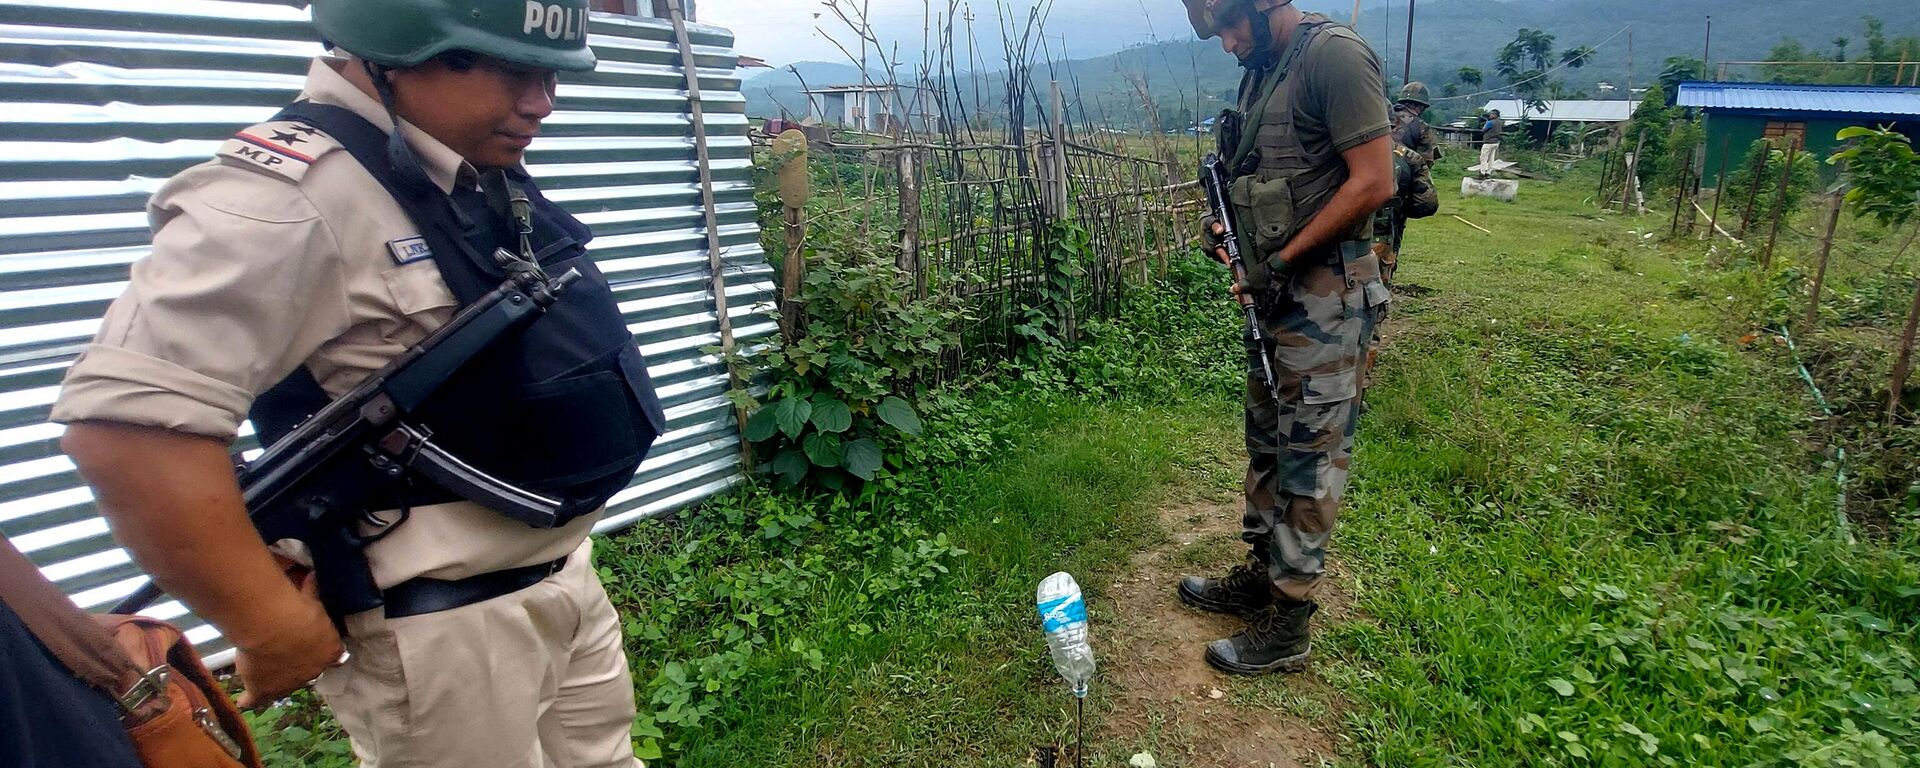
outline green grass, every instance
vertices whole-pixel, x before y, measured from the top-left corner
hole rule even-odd
[[[1496,231],[1492,238],[1443,220],[1412,230],[1400,278],[1436,291],[1400,308],[1405,326],[1389,352],[1360,441],[1352,500],[1335,548],[1366,586],[1358,605],[1372,620],[1335,631],[1365,706],[1350,718],[1370,762],[1382,765],[1903,765],[1920,756],[1915,621],[1920,615],[1913,538],[1848,545],[1837,532],[1832,471],[1798,441],[1812,404],[1778,357],[1739,352],[1746,314],[1721,306],[1724,294],[1681,299],[1683,282],[1709,279],[1701,253],[1632,234],[1635,219],[1594,215],[1580,198],[1591,182],[1577,177],[1561,184],[1524,183],[1519,204],[1453,200],[1449,209]]]
[[[1355,473],[1332,552],[1351,579],[1352,619],[1327,631],[1320,671],[1342,694],[1340,706],[1283,684],[1235,688],[1235,705],[1313,719],[1340,712],[1353,766],[1591,765],[1896,766],[1919,758],[1920,546],[1911,527],[1897,524],[1850,544],[1839,532],[1834,479],[1814,406],[1782,350],[1745,338],[1774,307],[1787,280],[1691,242],[1667,242],[1665,218],[1600,215],[1586,199],[1598,180],[1585,168],[1558,183],[1526,181],[1515,205],[1443,195],[1443,215],[1416,223],[1401,263],[1401,283],[1422,289],[1397,300],[1395,329],[1361,426]],[[752,488],[609,539],[599,562],[626,625],[643,715],[635,741],[675,766],[924,766],[1021,764],[1037,745],[1065,743],[1072,719],[1030,612],[1032,585],[1052,570],[1074,571],[1096,602],[1133,553],[1169,540],[1152,510],[1172,494],[1229,487],[1242,467],[1218,461],[1238,444],[1236,323],[1210,268],[1184,265],[1159,289],[1136,298],[1123,322],[1093,324],[1090,345],[938,397],[928,408],[928,440],[913,449],[916,466],[859,496],[797,496]],[[338,765],[282,730],[267,736],[295,764]],[[1234,543],[1206,541],[1177,564],[1207,562]],[[1436,180],[1452,190],[1460,163],[1449,159]],[[301,715],[302,732],[330,733],[326,721]],[[1495,232],[1489,237],[1449,217],[1455,213]],[[1130,745],[1089,745],[1102,754],[1125,754]],[[1839,281],[1851,297],[1864,275]],[[1095,696],[1089,734],[1105,709]],[[1163,736],[1150,721],[1142,744]]]

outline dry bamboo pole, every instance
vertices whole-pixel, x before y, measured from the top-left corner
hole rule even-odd
[[[1822,290],[1837,226],[1844,204],[1844,195],[1836,191],[1831,197],[1826,225],[1826,230],[1817,259],[1816,273],[1811,288],[1811,295],[1807,310],[1805,324],[1805,332],[1810,332],[1816,327]]]

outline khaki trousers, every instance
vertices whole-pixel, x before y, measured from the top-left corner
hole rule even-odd
[[[1493,165],[1498,159],[1500,144],[1496,142],[1490,142],[1482,145],[1480,152],[1480,161],[1479,165],[1483,173],[1490,173],[1494,170]]]
[[[592,567],[590,539],[575,550],[562,570],[538,584],[501,597],[448,611],[389,620],[378,609],[349,617],[347,646],[353,655],[347,666],[326,672],[315,685],[348,734],[364,768],[645,768],[632,752],[630,730],[636,714],[634,691],[615,612]]]

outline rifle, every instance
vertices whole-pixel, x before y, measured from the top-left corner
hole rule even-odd
[[[1201,160],[1199,181],[1206,194],[1210,213],[1223,227],[1224,248],[1236,283],[1244,284],[1247,279],[1247,268],[1239,246],[1237,218],[1228,195],[1228,182],[1224,164],[1216,154],[1209,153]],[[1277,381],[1271,357],[1266,350],[1266,336],[1261,329],[1255,305],[1255,298],[1249,293],[1237,294],[1237,300],[1245,315],[1247,327],[1247,338],[1258,343],[1263,351],[1260,355],[1264,382],[1270,391],[1277,392]]]
[[[576,268],[551,280],[535,266],[502,249],[494,255],[512,275],[497,288],[461,310],[441,328],[305,420],[251,462],[237,461],[236,474],[250,519],[267,544],[289,539],[304,542],[311,552],[320,599],[337,623],[352,614],[384,605],[363,549],[406,519],[382,520],[366,508],[372,488],[362,480],[369,469],[397,484],[412,473],[458,495],[535,527],[552,527],[563,501],[514,486],[467,464],[432,442],[430,431],[407,420],[445,382],[491,345],[537,321],[581,275]],[[114,607],[113,613],[136,614],[163,593],[152,580]],[[377,530],[363,536],[362,523]]]

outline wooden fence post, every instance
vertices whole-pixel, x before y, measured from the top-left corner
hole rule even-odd
[[[1911,369],[1911,358],[1915,342],[1916,330],[1920,325],[1920,281],[1916,281],[1916,290],[1903,332],[1891,380],[1887,416],[1889,423],[1895,418],[1902,400],[1903,391]]]
[[[797,340],[805,323],[804,300],[801,296],[805,272],[805,242],[806,221],[803,208],[810,197],[809,158],[806,138],[800,130],[786,130],[772,141],[771,148],[775,157],[785,157],[778,171],[778,195],[782,203],[785,240],[785,249],[781,264],[780,313],[780,328],[783,340],[790,344]]]
[[[922,219],[920,185],[916,167],[916,149],[904,146],[897,154],[897,170],[900,183],[898,206],[900,225],[900,251],[897,257],[897,267],[913,277],[916,296],[924,296],[925,282],[920,268],[921,228]]]
[[[1623,210],[1630,206],[1636,215],[1645,214],[1638,177],[1638,172],[1647,132],[1643,128],[1638,138],[1634,152],[1625,159],[1625,176],[1623,180],[1623,195],[1622,204]]]
[[[1769,269],[1774,250],[1781,221],[1786,218],[1785,201],[1794,163],[1797,158],[1798,143],[1790,140],[1776,196],[1769,236],[1762,263],[1763,270]]]
[[[1762,152],[1750,170],[1750,186],[1745,208],[1743,210],[1741,223],[1736,240],[1745,240],[1750,227],[1754,223],[1755,205],[1760,184],[1765,174],[1767,160],[1770,155],[1770,149]]]
[[[1824,280],[1826,274],[1835,233],[1844,203],[1844,194],[1835,190],[1830,201],[1825,235],[1819,254],[1815,277],[1811,289],[1811,293],[1805,325],[1808,332],[1816,327]]]
[[[1709,226],[1703,234],[1703,239],[1712,240],[1718,227],[1718,217],[1726,188],[1726,169],[1730,137],[1723,137],[1720,152],[1720,161],[1716,177],[1715,195],[1713,211],[1710,215]]]

